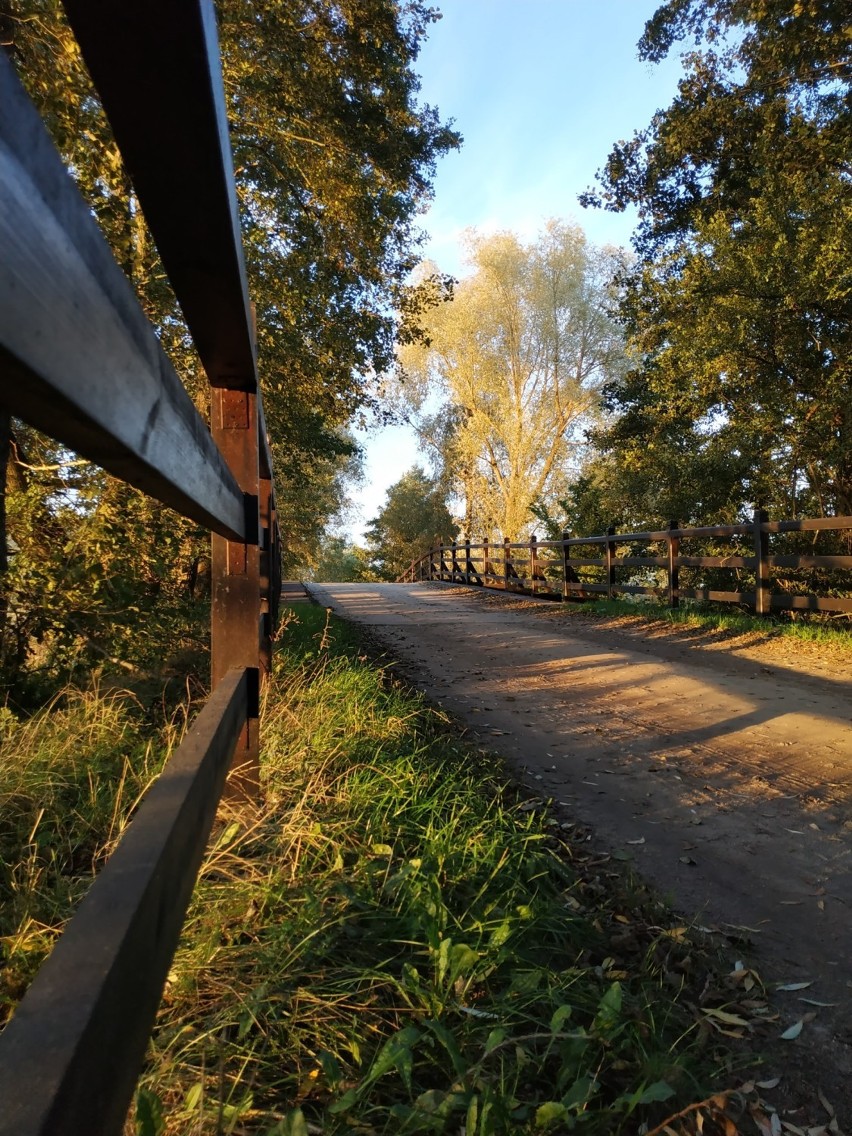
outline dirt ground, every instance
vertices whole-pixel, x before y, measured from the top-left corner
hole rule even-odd
[[[852,887],[852,670],[848,657],[759,633],[740,639],[618,618],[591,619],[556,605],[448,585],[311,584],[313,598],[345,618],[366,626],[396,659],[405,677],[465,724],[478,744],[503,754],[528,787],[595,832],[597,841],[618,859],[629,860],[689,919],[725,934],[737,959],[746,957],[773,992],[778,1036],[767,1049],[794,1100],[821,1090],[846,1130],[852,1129]],[[798,1038],[780,1041],[780,1033],[804,1020]],[[779,991],[777,985],[804,984],[799,990]]]

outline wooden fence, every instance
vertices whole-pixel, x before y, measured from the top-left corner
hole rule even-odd
[[[496,542],[440,544],[412,563],[399,581],[435,580],[471,584],[553,599],[573,600],[622,594],[655,596],[676,608],[682,599],[744,605],[763,615],[775,610],[851,613],[852,600],[849,596],[795,592],[801,581],[783,578],[797,572],[835,574],[852,572],[852,555],[776,551],[769,543],[787,534],[842,532],[852,530],[852,516],[774,521],[758,510],[750,523],[682,528],[672,521],[668,529],[618,534],[613,528],[604,534],[574,538],[566,532],[561,540],[538,541],[534,535],[524,543]],[[734,587],[720,588],[716,583],[682,586],[681,570],[690,570],[691,575],[733,576]],[[709,543],[727,545],[731,552],[708,554],[682,547],[694,544],[705,547]],[[836,587],[827,586],[826,591],[852,591],[852,578],[842,579],[835,575]],[[618,546],[633,546],[619,556]]]
[[[230,792],[249,797],[258,794],[259,688],[269,664],[280,590],[280,549],[270,454],[259,390],[252,314],[247,291],[212,0],[64,0],[65,7],[212,388],[212,428],[201,419],[168,359],[3,51],[0,57],[0,400],[10,412],[212,531],[212,695],[144,802],[0,1038],[0,1133],[5,1136],[120,1133],[227,772],[233,766]]]

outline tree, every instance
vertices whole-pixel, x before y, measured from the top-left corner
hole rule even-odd
[[[734,517],[755,503],[787,512],[852,512],[852,274],[847,251],[852,241],[852,190],[848,166],[852,129],[849,83],[852,72],[847,5],[836,0],[671,0],[657,9],[640,44],[640,56],[654,62],[680,40],[692,36],[701,48],[685,56],[686,73],[672,106],[656,114],[648,129],[614,148],[601,176],[601,192],[586,194],[585,202],[617,210],[637,205],[636,266],[625,282],[622,312],[637,365],[604,393],[608,405],[619,417],[600,438],[604,448],[639,475],[652,515],[645,519]]]
[[[376,576],[369,564],[370,554],[366,549],[348,541],[343,536],[331,535],[325,538],[320,546],[317,562],[310,572],[310,578],[320,582],[358,582],[375,580]]]
[[[374,568],[380,578],[394,580],[415,560],[441,541],[448,543],[455,539],[459,530],[446,506],[441,489],[436,479],[430,478],[420,466],[413,466],[388,491],[385,505],[370,522],[366,532],[367,542],[372,554]]]
[[[606,311],[610,301],[608,282],[618,261],[616,252],[591,248],[580,228],[551,220],[537,239],[526,245],[513,233],[471,237],[469,259],[474,271],[456,287],[452,301],[435,307],[424,318],[429,343],[407,346],[400,352],[403,388],[421,438],[434,454],[445,478],[464,501],[466,534],[499,532],[515,541],[529,524],[531,504],[551,500],[564,491],[583,450],[583,432],[595,414],[600,384],[620,370],[622,358],[621,336]]]
[[[419,0],[221,0],[217,10],[250,292],[257,311],[260,373],[278,483],[279,516],[291,523],[287,570],[315,555],[323,526],[340,504],[341,474],[355,448],[344,427],[359,407],[375,402],[374,377],[390,364],[403,312],[408,336],[418,332],[405,281],[417,260],[417,216],[430,194],[436,159],[460,140],[431,107],[419,104],[415,64],[420,44],[437,15]],[[207,386],[109,128],[59,4],[52,0],[0,0],[0,36],[64,157],[169,354],[203,412],[209,401]],[[24,469],[14,455],[24,453],[19,426],[0,415],[0,480],[9,486],[8,512],[16,527],[12,536],[22,551],[0,588],[4,596],[14,591],[21,616],[21,573],[64,570],[51,557],[38,564],[37,537],[24,527],[45,511],[62,522],[60,546],[80,551],[84,523],[90,525],[109,480],[91,465],[75,466],[74,485],[93,502],[91,515],[65,510],[58,519],[52,474],[33,470],[26,478],[28,495],[40,496],[40,504],[18,508],[14,501]],[[60,468],[72,456],[41,439],[37,466]],[[157,558],[146,534],[143,526],[134,536],[141,560]],[[196,529],[165,513],[163,523],[188,538]],[[0,548],[7,550],[6,529],[1,530]],[[204,553],[200,542],[189,561]],[[177,589],[184,569],[175,567]],[[17,657],[17,641],[5,657]],[[98,608],[93,592],[87,611]]]

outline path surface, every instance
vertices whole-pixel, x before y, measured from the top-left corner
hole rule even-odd
[[[634,861],[641,873],[672,899],[679,910],[704,924],[748,926],[764,981],[814,983],[804,992],[775,995],[784,1027],[815,1008],[797,1001],[802,995],[838,1006],[820,1008],[796,1044],[830,1061],[832,1086],[852,1077],[852,804],[852,676],[791,659],[781,663],[698,647],[682,637],[653,638],[600,627],[591,620],[560,616],[553,605],[533,605],[473,589],[417,584],[311,584],[313,598],[347,619],[364,625],[399,660],[406,677],[464,722],[482,745],[506,755],[522,778],[596,832],[599,842]]]

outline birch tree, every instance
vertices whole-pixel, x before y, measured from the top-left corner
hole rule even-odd
[[[621,369],[622,347],[619,331],[607,313],[609,284],[618,261],[616,251],[593,248],[578,227],[552,220],[534,241],[526,244],[512,232],[470,237],[469,258],[473,273],[456,286],[452,301],[436,306],[426,319],[428,346],[412,345],[400,351],[400,375],[413,424],[453,493],[462,501],[465,531],[470,536],[496,532],[515,541],[527,530],[533,503],[556,500],[570,482],[584,447],[584,432],[597,412],[599,387]]]

